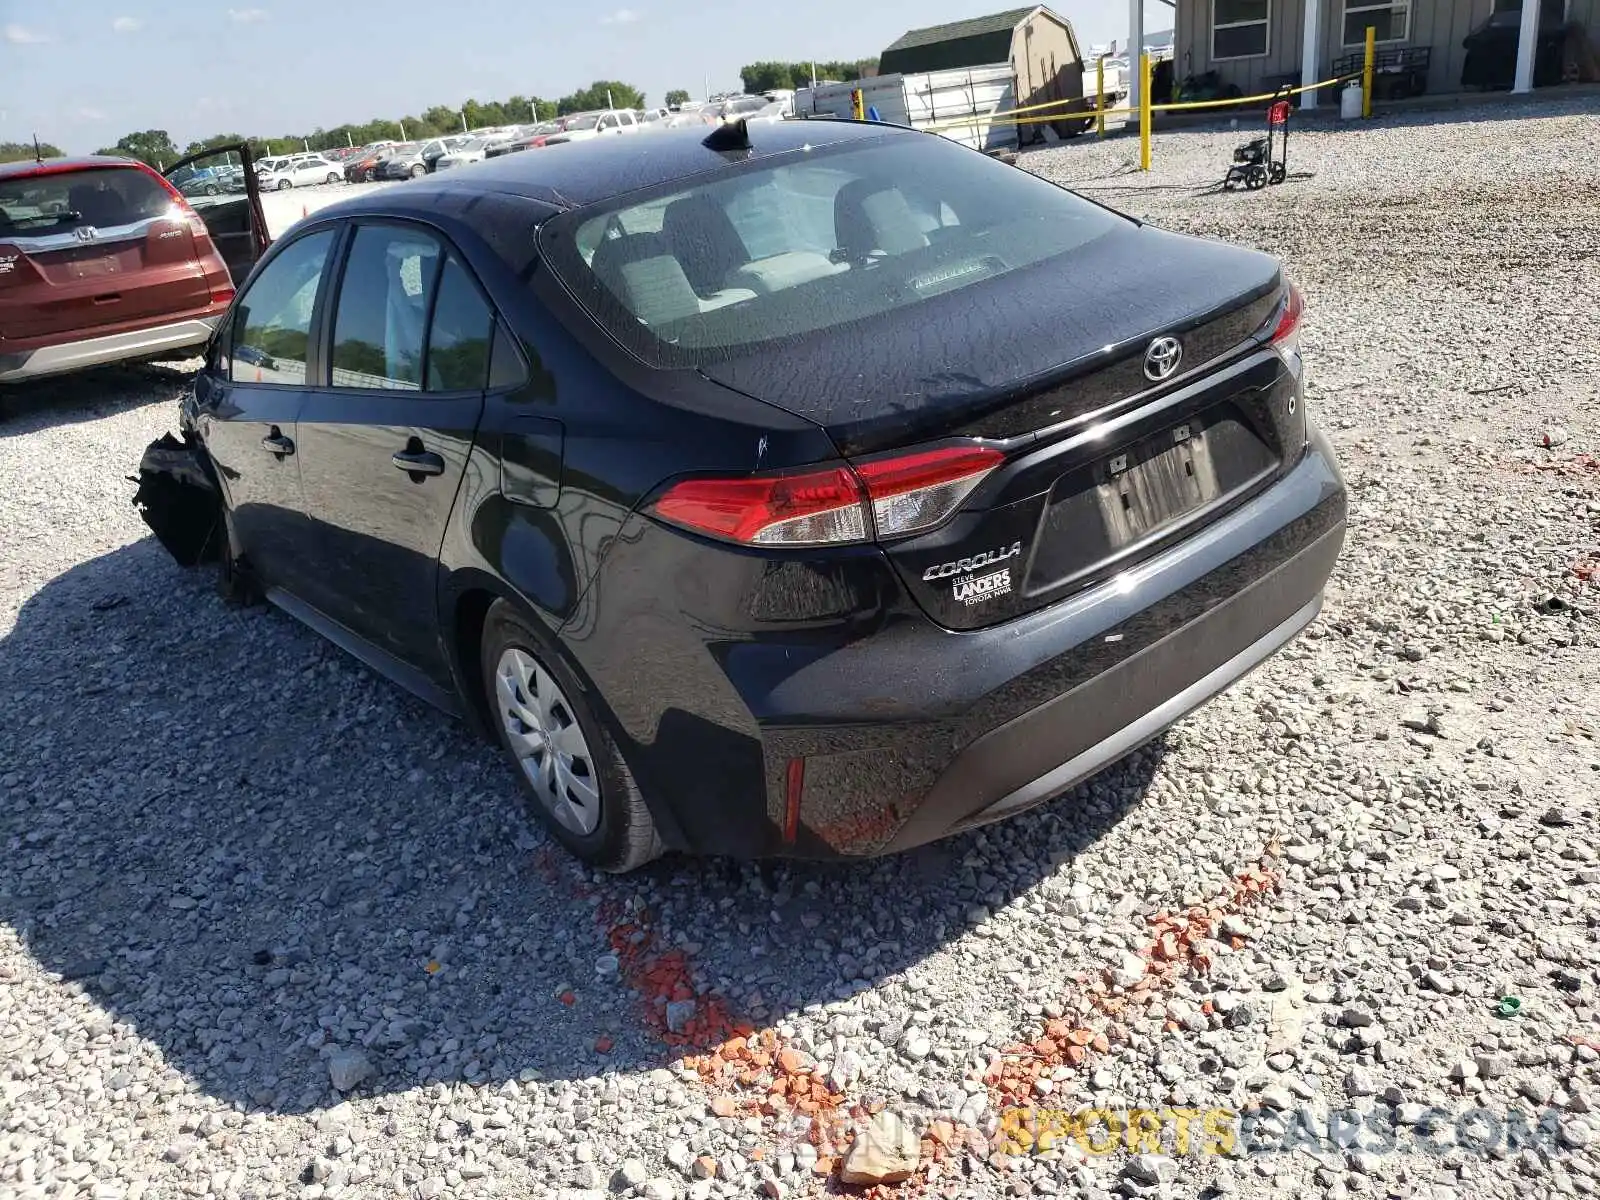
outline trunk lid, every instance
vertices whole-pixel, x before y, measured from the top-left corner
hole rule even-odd
[[[1011,274],[993,288],[979,284],[854,327],[845,326],[701,369],[707,377],[823,424],[846,457],[853,459],[955,437],[998,443],[1008,456],[940,529],[884,546],[908,590],[931,617],[951,629],[978,628],[1045,606],[1128,568],[1242,502],[1277,474],[1305,440],[1296,373],[1260,337],[1285,288],[1277,262],[1264,254],[1130,225],[1087,243],[1060,261]],[[1146,356],[1156,338],[1179,341],[1183,356],[1169,377],[1154,383],[1146,374]]]
[[[120,325],[207,308],[210,302],[210,288],[191,226],[157,178],[132,166],[57,170],[0,178],[0,341],[18,342]]]
[[[1268,316],[1282,286],[1278,263],[1266,254],[1131,224],[1121,225],[1063,256],[850,326],[835,327],[783,344],[767,343],[759,352],[700,368],[712,379],[824,425],[846,455],[865,454],[950,434],[1013,439],[1095,411],[1152,387],[1143,374],[1143,355],[1153,336],[1176,335],[1185,343],[1179,377],[1245,342]]]

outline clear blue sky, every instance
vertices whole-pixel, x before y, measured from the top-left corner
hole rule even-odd
[[[517,94],[555,98],[599,78],[621,79],[642,88],[655,103],[671,88],[737,90],[739,67],[756,60],[853,59],[877,54],[905,30],[1000,10],[1008,0],[882,0],[869,4],[809,4],[801,0],[602,0],[600,7],[540,0],[454,0],[447,4],[402,0],[75,0],[50,5],[31,0],[0,0],[0,140],[26,141],[35,133],[73,153],[89,152],[131,131],[164,127],[178,145],[222,131],[274,136],[369,119],[419,113],[431,105],[500,99]],[[1084,45],[1127,38],[1128,0],[1059,0],[1054,9],[1071,19]],[[1172,9],[1159,0],[1146,2],[1146,31],[1172,28]]]

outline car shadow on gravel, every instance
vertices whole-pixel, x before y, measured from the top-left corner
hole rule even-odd
[[[23,383],[0,384],[0,438],[19,437],[54,427],[90,422],[153,403],[176,402],[193,381],[193,364],[174,361],[117,365]]]
[[[357,1094],[393,1093],[436,1082],[577,1079],[655,1069],[682,1052],[663,1044],[660,1025],[606,961],[618,929],[645,928],[656,946],[680,952],[687,976],[756,1024],[770,1024],[867,989],[897,986],[974,921],[1033,889],[1102,835],[1144,794],[1163,750],[1161,742],[1046,808],[900,856],[856,864],[752,864],[669,858],[623,879],[583,871],[521,818],[514,783],[497,752],[274,610],[225,606],[206,572],[183,572],[149,538],[68,570],[27,600],[0,648],[0,913],[32,960],[11,961],[9,986],[76,987],[138,1035],[171,1082],[250,1109],[304,1113],[336,1103],[328,1059],[359,1048],[372,1072]],[[1000,979],[963,971],[938,989],[976,1023]],[[133,1065],[106,1078],[111,1097],[137,1098],[150,1073]],[[1006,963],[1003,946],[984,967],[1002,972],[1051,966]]]

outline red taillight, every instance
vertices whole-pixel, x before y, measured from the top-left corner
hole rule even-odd
[[[653,510],[660,518],[701,532],[747,544],[803,545],[863,541],[867,534],[861,484],[846,466],[818,471],[728,479],[690,479],[672,486],[656,503]]]
[[[1275,323],[1269,339],[1270,343],[1287,351],[1294,349],[1304,308],[1303,296],[1298,288],[1290,281],[1286,294],[1275,315]]]
[[[232,286],[215,287],[211,289],[210,296],[212,304],[226,304],[231,302],[235,295],[235,290]]]
[[[898,536],[922,530],[942,522],[1002,460],[1003,454],[995,448],[974,446],[953,446],[868,461],[855,465],[871,499],[875,527],[879,536]]]
[[[897,537],[929,529],[945,521],[1004,458],[1000,450],[962,444],[889,456],[811,471],[725,479],[690,479],[671,486],[651,508],[660,519],[709,535],[751,545],[801,546],[861,542],[873,537]]]

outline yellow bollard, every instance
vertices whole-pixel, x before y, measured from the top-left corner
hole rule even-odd
[[[1152,61],[1149,53],[1145,52],[1140,55],[1139,67],[1141,74],[1140,118],[1140,150],[1141,170],[1148,172],[1151,167],[1151,130],[1152,112],[1151,91]]]
[[[1104,60],[1103,56],[1097,59],[1097,116],[1096,121],[1098,137],[1103,139],[1105,135],[1105,125]]]
[[[852,115],[855,120],[860,121],[865,120],[865,111],[863,91],[859,89],[852,89],[851,94]]]
[[[1365,53],[1363,76],[1363,118],[1370,118],[1372,114],[1372,100],[1374,81],[1376,45],[1375,28],[1369,25],[1366,30]]]

